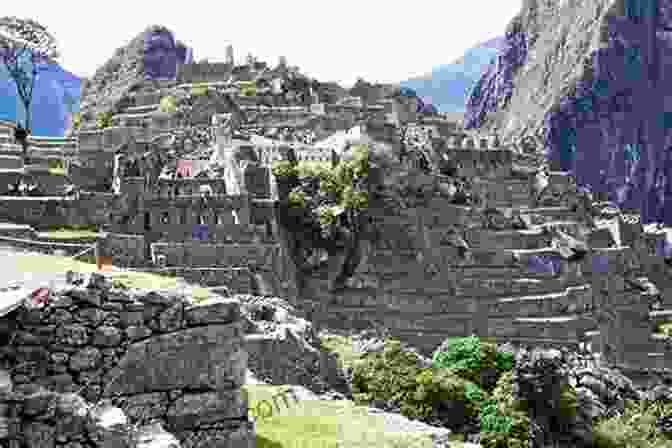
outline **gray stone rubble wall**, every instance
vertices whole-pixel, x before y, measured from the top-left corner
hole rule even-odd
[[[10,372],[14,390],[13,400],[21,404],[13,408],[8,439],[25,443],[31,440],[42,440],[40,446],[68,443],[93,446],[82,439],[84,435],[77,422],[57,420],[48,405],[54,400],[34,395],[42,387],[57,394],[78,394],[90,404],[106,403],[120,408],[134,425],[144,425],[157,422],[179,439],[183,447],[253,447],[253,428],[247,417],[247,404],[240,388],[244,383],[247,360],[239,303],[235,300],[212,298],[199,304],[193,304],[172,291],[124,290],[113,288],[103,276],[93,274],[86,285],[69,286],[54,292],[46,306],[32,309],[21,308],[0,319],[3,366]],[[52,396],[62,402],[63,396]]]

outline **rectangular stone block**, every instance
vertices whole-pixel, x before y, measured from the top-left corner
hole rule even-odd
[[[192,394],[186,394],[177,400],[168,409],[166,416],[167,426],[174,430],[194,429],[206,425],[226,420],[243,418],[247,416],[247,394],[239,389],[237,390],[221,391]]]
[[[190,326],[218,324],[227,324],[235,321],[240,318],[240,301],[221,298],[212,298],[189,307],[185,308],[184,314],[185,320]]]
[[[188,387],[215,390],[243,384],[247,362],[247,354],[243,348],[242,323],[226,325],[212,325],[205,327],[198,327],[159,336],[131,345],[117,367],[108,374],[105,396],[120,394],[125,395],[163,391]]]

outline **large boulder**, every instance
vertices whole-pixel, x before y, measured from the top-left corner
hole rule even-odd
[[[505,138],[534,135],[542,142],[553,168],[572,171],[580,185],[590,184],[594,191],[608,193],[612,199],[627,207],[641,205],[643,222],[662,221],[672,224],[672,163],[669,148],[672,123],[672,75],[665,68],[672,53],[672,1],[602,0],[587,2],[548,2],[528,0],[507,28],[505,46],[471,92],[465,116],[465,127],[501,132]]]

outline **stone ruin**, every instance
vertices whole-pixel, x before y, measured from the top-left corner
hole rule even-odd
[[[2,389],[0,396],[0,446],[84,446],[156,447],[161,446],[203,447],[210,446],[235,447],[254,447],[254,424],[248,419],[247,395],[240,389],[245,381],[247,361],[239,302],[214,296],[202,303],[194,304],[174,292],[117,289],[101,276],[93,273],[89,278],[52,291],[45,303],[31,303],[0,317],[1,361],[0,382]]]
[[[386,101],[364,105],[342,104],[336,100],[316,106],[266,107],[233,94],[238,109],[246,114],[234,131],[213,127],[211,145],[230,154],[242,148],[253,148],[256,174],[237,176],[237,181],[218,179],[157,179],[149,189],[146,177],[123,176],[117,198],[100,194],[81,199],[76,212],[72,204],[60,219],[72,220],[76,217],[110,226],[114,234],[130,234],[133,238],[118,238],[112,251],[117,259],[129,254],[129,266],[161,260],[161,265],[214,287],[221,283],[240,293],[265,291],[290,298],[316,321],[331,326],[363,328],[376,322],[392,330],[393,334],[429,352],[448,336],[472,334],[521,344],[575,346],[592,341],[593,349],[623,368],[656,368],[670,365],[662,342],[650,338],[653,323],[664,317],[665,300],[669,295],[669,271],[658,248],[664,236],[631,223],[627,212],[590,200],[568,172],[550,171],[542,166],[533,139],[504,144],[495,136],[465,132],[446,120],[417,116],[411,105]],[[332,119],[351,125],[363,121],[365,137],[409,148],[409,170],[425,172],[424,182],[434,191],[427,202],[392,211],[372,204],[370,212],[382,238],[364,243],[362,262],[344,289],[334,291],[332,278],[308,277],[303,290],[298,290],[295,272],[275,220],[270,163],[282,157],[281,145],[253,142],[250,129],[290,126],[303,120]],[[179,120],[169,115],[155,113],[162,96],[175,93],[177,80],[159,85],[148,83],[129,94],[127,102],[112,119],[116,125],[100,131],[79,131],[78,162],[102,178],[110,179],[114,170],[114,150],[123,146],[126,153],[142,154],[155,148],[172,149]],[[331,161],[330,149],[296,144],[294,152],[301,160]],[[214,78],[206,87],[223,96],[236,89],[235,83]],[[27,203],[21,219],[39,222],[46,215]],[[194,241],[192,230],[195,225],[208,225],[208,237]],[[628,336],[623,331],[634,314],[643,324]],[[402,143],[396,132],[408,120],[408,140]],[[664,311],[648,312],[648,303],[660,299]],[[659,288],[656,294],[641,286],[647,277]],[[204,199],[200,187],[208,183],[213,193]],[[204,114],[220,115],[216,107]],[[252,185],[261,185],[254,195]],[[641,355],[644,346],[651,355]],[[242,194],[232,194],[232,186]]]

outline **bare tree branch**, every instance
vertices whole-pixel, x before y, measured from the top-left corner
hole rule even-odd
[[[17,86],[17,93],[25,108],[26,116],[26,128],[30,131],[31,115],[30,106],[37,75],[40,70],[45,68],[59,56],[56,40],[47,30],[44,26],[31,19],[21,19],[11,16],[0,18],[0,59],[4,64],[10,76]]]

